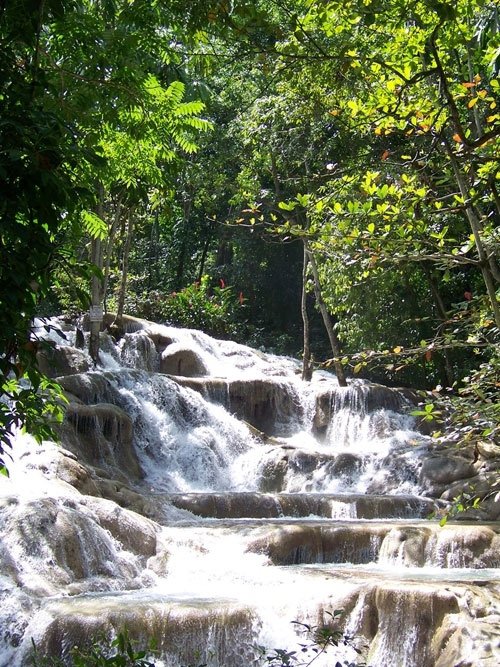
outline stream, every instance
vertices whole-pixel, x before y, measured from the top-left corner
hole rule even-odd
[[[373,667],[492,667],[500,664],[500,522],[438,522],[447,502],[438,499],[439,466],[430,438],[416,428],[411,393],[355,379],[342,389],[330,373],[316,370],[310,383],[301,381],[299,362],[203,334],[127,318],[124,333],[117,342],[107,333],[101,334],[101,364],[94,370],[86,352],[76,347],[76,331],[61,320],[52,323],[64,333],[39,328],[48,345],[40,364],[57,377],[70,399],[58,446],[49,441],[37,446],[30,436],[19,434],[9,464],[10,477],[0,480],[0,667],[29,666],[33,641],[42,654],[68,656],[72,647],[99,635],[111,637],[124,629],[142,646],[155,638],[157,667],[257,667],[273,649],[300,650],[300,623],[316,626],[328,621],[330,613],[341,609],[336,627],[351,639],[315,659],[314,666],[365,663]],[[463,461],[463,469],[469,475],[471,463]]]

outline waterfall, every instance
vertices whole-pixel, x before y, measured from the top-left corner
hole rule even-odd
[[[100,364],[95,370],[85,351],[75,348],[75,330],[57,320],[51,330],[39,329],[50,345],[40,356],[41,367],[59,381],[70,401],[57,446],[49,441],[37,446],[29,435],[18,434],[9,465],[10,477],[0,480],[0,667],[26,667],[33,640],[41,653],[67,659],[71,647],[100,635],[112,637],[125,628],[142,647],[152,638],[158,646],[157,667],[206,664],[210,667],[239,667],[266,664],[260,647],[301,651],[300,622],[314,627],[330,620],[327,612],[342,609],[337,625],[363,651],[362,657],[370,667],[445,667],[466,663],[473,654],[485,665],[496,665],[500,656],[500,638],[496,621],[500,612],[500,531],[498,522],[440,524],[428,518],[447,505],[431,492],[446,470],[453,480],[478,473],[472,464],[441,453],[436,458],[431,439],[417,428],[409,393],[354,379],[343,389],[332,374],[316,371],[310,384],[300,380],[300,362],[194,332],[128,318],[119,341],[103,332]],[[316,658],[317,666],[361,660],[349,643]]]

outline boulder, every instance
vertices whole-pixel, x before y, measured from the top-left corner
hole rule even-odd
[[[86,464],[102,466],[116,474],[118,479],[137,479],[142,478],[142,471],[133,444],[133,424],[131,419],[125,412],[115,405],[103,403],[95,405],[87,405],[71,403],[67,409],[64,422],[61,431],[63,443],[69,450],[73,452]]]
[[[458,480],[471,478],[475,476],[477,472],[472,462],[460,457],[444,456],[439,456],[430,458],[424,461],[420,473],[420,482],[427,491],[433,490],[435,493],[440,487],[441,491],[437,495],[443,492],[447,486]]]
[[[198,377],[208,375],[208,370],[200,356],[192,349],[180,347],[173,344],[165,349],[161,354],[160,367],[160,372],[171,375],[189,377]]]
[[[37,361],[39,370],[44,374],[51,378],[87,372],[91,367],[91,362],[89,356],[81,350],[70,346],[58,347],[60,346],[46,346],[37,353]]]
[[[100,495],[98,488],[90,470],[75,459],[71,453],[60,450],[60,454],[57,458],[56,469],[56,477],[70,485],[76,489],[82,494],[96,496]]]
[[[2,572],[8,572],[18,585],[36,595],[53,595],[76,584],[75,592],[104,585],[117,587],[121,579],[122,585],[129,587],[139,572],[138,566],[118,549],[111,536],[99,523],[95,513],[85,508],[79,499],[38,497],[34,500],[21,500],[3,516],[4,534],[0,551],[0,567]]]
[[[113,537],[122,545],[124,549],[140,556],[148,558],[156,554],[156,538],[158,527],[154,522],[132,511],[123,508],[110,500],[88,497],[85,501],[85,505],[95,513],[101,526],[110,532]]]

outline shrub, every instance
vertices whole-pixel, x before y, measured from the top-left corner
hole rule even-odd
[[[157,308],[162,319],[173,325],[190,328],[200,329],[211,335],[221,337],[228,337],[237,335],[238,324],[244,300],[242,295],[236,296],[232,287],[226,286],[221,279],[220,286],[210,286],[209,276],[205,275],[200,281],[192,284],[178,292],[173,292],[159,301]]]

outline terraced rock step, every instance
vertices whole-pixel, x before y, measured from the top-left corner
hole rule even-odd
[[[500,589],[494,582],[452,581],[443,588],[439,582],[427,583],[409,581],[394,570],[392,580],[381,579],[377,572],[366,572],[361,580],[353,573],[338,571],[315,571],[308,569],[283,568],[275,573],[272,596],[267,600],[269,608],[280,605],[283,599],[290,597],[290,585],[293,580],[298,594],[289,611],[304,622],[314,625],[322,622],[324,609],[343,608],[343,613],[338,622],[338,629],[354,638],[363,635],[370,665],[386,665],[386,644],[388,635],[391,642],[391,665],[406,665],[410,657],[421,667],[445,667],[461,664],[460,657],[466,652],[485,667],[497,667],[495,647],[500,640],[497,618],[500,611]],[[48,600],[39,612],[50,622],[39,648],[64,654],[67,647],[84,643],[87,637],[121,630],[125,620],[133,636],[154,638],[168,664],[199,664],[210,658],[227,667],[238,667],[242,664],[253,664],[259,654],[259,644],[265,641],[267,628],[257,621],[252,601],[255,595],[265,596],[266,584],[264,580],[240,586],[230,599],[217,594],[215,586],[200,593],[178,595],[149,590],[99,594]],[[294,619],[282,617],[283,649],[294,650],[293,639],[288,630]],[[333,661],[348,658],[342,645],[327,652]],[[490,603],[487,613],[477,617],[487,593]],[[415,634],[406,632],[408,625],[419,630]]]
[[[257,518],[302,517],[315,516],[329,518],[375,519],[394,518],[424,518],[446,504],[433,499],[401,495],[388,496],[355,494],[312,494],[308,493],[288,494],[265,494],[253,492],[234,492],[232,493],[202,493],[168,494],[168,498],[175,507],[187,510],[199,516],[222,519],[227,518]]]
[[[348,523],[340,521],[326,522],[299,522],[270,524],[247,534],[247,551],[265,554],[274,565],[331,563],[335,564],[344,563],[361,564],[376,563],[394,566],[399,569],[409,567],[464,568],[497,568],[500,564],[500,527],[497,523],[490,526],[466,525],[448,525],[443,528],[436,523],[416,523],[411,525],[394,521]]]

